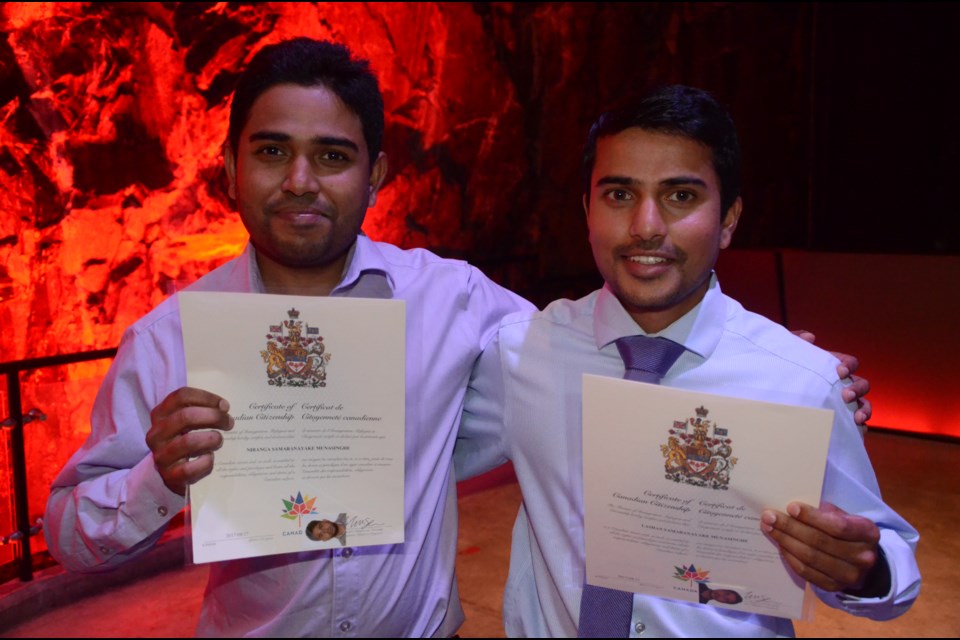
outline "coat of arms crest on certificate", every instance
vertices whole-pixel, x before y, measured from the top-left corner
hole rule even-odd
[[[660,446],[665,462],[666,478],[681,483],[721,490],[728,489],[731,469],[737,464],[737,458],[732,456],[732,441],[728,436],[728,429],[719,427],[707,418],[709,410],[702,406],[696,409],[696,417],[683,421],[675,421],[670,431],[667,444]]]
[[[313,387],[326,387],[326,364],[331,360],[331,354],[327,353],[319,328],[306,325],[299,318],[300,312],[292,307],[287,313],[288,319],[277,325],[271,325],[267,337],[267,348],[259,353],[266,364],[268,384],[276,386]]]

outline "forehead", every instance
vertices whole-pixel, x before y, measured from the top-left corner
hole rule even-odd
[[[253,103],[241,135],[241,143],[249,139],[250,135],[267,131],[287,134],[294,138],[341,137],[350,139],[360,147],[364,146],[362,124],[358,115],[345,105],[338,96],[324,85],[304,86],[289,84],[280,84],[265,90]]]
[[[658,182],[684,176],[697,177],[711,187],[719,188],[719,180],[713,165],[711,150],[706,146],[688,137],[632,127],[613,135],[603,137],[598,140],[592,182],[606,176],[620,176],[643,182]]]

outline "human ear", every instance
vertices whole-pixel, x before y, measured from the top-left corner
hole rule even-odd
[[[742,211],[742,199],[738,196],[733,204],[729,207],[721,223],[720,236],[720,248],[725,249],[730,245]]]
[[[381,150],[372,165],[369,183],[369,194],[368,207],[375,205],[377,195],[386,177],[388,166],[387,157],[385,153]]]
[[[236,160],[235,155],[229,143],[225,142],[222,147],[223,160],[228,179],[228,194],[231,199],[236,199]]]

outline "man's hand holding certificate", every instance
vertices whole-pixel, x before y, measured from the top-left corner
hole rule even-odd
[[[584,376],[583,419],[587,582],[616,589],[784,617],[800,618],[804,616],[805,583],[788,570],[777,546],[761,526],[761,516],[769,509],[786,509],[789,503],[819,504],[832,422],[831,411],[743,400],[596,376]],[[771,536],[789,549],[800,550],[814,533],[814,527],[780,513],[778,517],[786,529],[774,529]]]
[[[169,394],[151,413],[151,427],[146,436],[146,442],[153,453],[154,463],[168,488],[173,492],[185,495],[187,486],[209,475],[213,467],[213,452],[222,445],[223,437],[217,430],[224,431],[234,428],[234,421],[229,414],[230,406],[226,400],[215,394],[199,389],[184,387]]]
[[[879,528],[871,521],[863,517],[852,515],[829,503],[824,503],[819,509],[800,503],[790,503],[786,514],[772,510],[764,511],[761,518],[763,530],[778,543],[785,559],[792,569],[800,576],[826,591],[846,591],[869,597],[877,597],[889,591],[889,575],[884,562],[878,562],[879,556],[878,546],[880,538]],[[884,570],[873,573],[875,568]]]
[[[404,306],[403,301],[243,294],[185,292],[179,295],[189,387],[172,394],[154,411],[154,459],[166,483],[175,491],[202,477],[190,490],[194,561],[206,562],[298,551],[403,542],[404,525]],[[192,426],[184,435],[169,439],[164,434],[182,431],[185,423]],[[183,463],[185,447],[192,453]],[[164,467],[165,460],[182,461]]]

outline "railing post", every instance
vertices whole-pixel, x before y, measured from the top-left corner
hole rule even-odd
[[[34,527],[30,522],[24,431],[25,424],[37,420],[46,420],[47,416],[41,410],[34,408],[24,415],[22,405],[20,379],[20,372],[114,357],[118,350],[114,348],[85,352],[81,352],[6,362],[0,362],[0,373],[6,376],[7,381],[9,417],[0,421],[3,428],[9,430],[15,502],[16,531],[4,538],[4,542],[18,541],[17,554],[20,581],[26,582],[33,580],[33,569],[30,537],[42,530],[42,521],[38,521]]]
[[[16,528],[20,535],[18,542],[20,580],[24,582],[31,581],[33,577],[32,556],[30,546],[30,524],[27,488],[25,447],[24,440],[24,423],[21,400],[19,371],[7,371],[8,402],[10,415],[13,424],[10,431],[10,436],[13,471],[13,486],[15,497]]]

